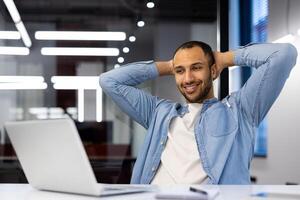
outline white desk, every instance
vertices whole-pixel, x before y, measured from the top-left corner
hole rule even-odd
[[[118,196],[105,197],[92,197],[79,195],[65,194],[61,193],[49,192],[38,191],[34,189],[28,184],[0,184],[0,199],[3,200],[100,200],[104,199],[108,200],[121,199],[150,200],[154,199],[155,192],[151,193],[150,192],[146,193],[134,194]],[[219,189],[220,193],[216,199],[217,200],[260,200],[258,199],[265,200],[269,199],[278,200],[283,199],[287,200],[291,198],[255,198],[250,196],[251,194],[259,192],[273,190],[271,191],[286,192],[288,191],[293,193],[297,192],[300,196],[300,186],[294,186],[274,185],[270,186],[266,185],[257,185],[239,186],[233,185],[235,186],[203,186],[209,188],[214,188]],[[188,186],[175,186],[181,189],[188,188]],[[160,190],[164,190],[169,188],[159,188]]]

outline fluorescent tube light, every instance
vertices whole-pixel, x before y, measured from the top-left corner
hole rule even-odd
[[[83,122],[84,120],[84,91],[85,90],[82,89],[78,90],[78,120],[79,122]]]
[[[126,33],[124,32],[104,32],[97,31],[99,32],[83,31],[39,31],[35,32],[35,38],[39,40],[83,40],[108,41],[124,41],[126,38]]]
[[[17,40],[21,38],[21,36],[19,32],[17,31],[0,31],[0,39],[15,40]]]
[[[97,122],[101,122],[102,120],[102,89],[100,88],[96,90],[96,112],[97,110],[96,115],[96,120]]]
[[[63,90],[61,89],[67,90],[88,89],[100,89],[99,81],[99,77],[97,76],[52,76],[51,78],[51,82],[54,83],[53,88],[59,90]]]
[[[19,32],[24,43],[26,47],[31,47],[32,43],[24,25],[22,21],[19,13],[13,0],[3,0],[13,20],[15,24],[17,29]]]
[[[41,50],[41,54],[43,55],[47,55],[66,56],[118,56],[119,54],[119,49],[117,48],[86,48],[80,47],[76,48],[68,47],[43,47]]]
[[[44,81],[44,77],[40,76],[0,76],[0,90],[14,90],[33,89],[45,89],[47,88],[47,84]]]
[[[81,86],[78,82],[76,85],[73,85],[69,83],[55,83],[54,85],[53,83],[53,88],[57,90],[71,90],[86,89],[93,90],[98,88],[98,85],[93,85],[82,83]]]
[[[29,48],[25,47],[15,47],[1,46],[0,49],[0,55],[29,55]]]
[[[20,15],[13,0],[3,0],[14,22],[17,23],[21,21]]]
[[[40,83],[28,82],[30,83],[24,82],[18,82],[16,83],[0,83],[0,90],[42,90],[47,88],[47,84],[45,83]]]
[[[36,83],[43,83],[44,81],[44,77],[40,76],[0,76],[0,83],[10,83],[25,82],[29,83],[27,82]]]
[[[23,41],[26,47],[31,47],[32,43],[27,31],[22,21],[20,22],[15,24],[17,29],[20,33]]]
[[[295,40],[295,36],[291,35],[293,34],[290,34],[286,35],[272,42],[275,43],[293,43]]]
[[[78,121],[83,123],[84,119],[84,90],[88,89],[91,90],[96,90],[96,121],[98,122],[102,121],[102,90],[99,84],[99,77],[97,76],[51,76],[51,81],[53,84],[54,89],[61,90],[79,90],[77,91],[78,99]]]

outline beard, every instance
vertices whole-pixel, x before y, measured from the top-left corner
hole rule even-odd
[[[194,92],[197,94],[190,95],[186,94],[183,88],[184,88],[183,85],[179,86],[177,85],[178,88],[182,95],[184,96],[188,103],[202,103],[208,96],[212,87],[213,87],[213,82],[211,74],[209,74],[209,77],[203,81],[195,81],[190,83],[190,85],[196,83],[197,83],[198,86],[197,91]]]

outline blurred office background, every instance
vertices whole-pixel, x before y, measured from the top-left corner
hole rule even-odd
[[[5,121],[72,117],[75,122],[88,154],[97,177],[108,183],[128,183],[133,165],[146,132],[142,127],[133,121],[114,104],[109,97],[103,94],[96,78],[102,73],[127,63],[142,60],[167,60],[172,57],[174,49],[183,42],[190,40],[201,40],[211,45],[214,50],[234,49],[251,42],[289,42],[300,47],[298,30],[300,26],[299,17],[300,2],[296,0],[205,0],[198,1],[188,0],[114,0],[90,0],[86,1],[76,0],[0,0],[0,160],[0,182],[6,183],[27,182],[3,127]],[[251,171],[254,184],[275,184],[300,183],[300,162],[296,154],[300,151],[299,118],[300,120],[300,96],[299,67],[295,66],[286,84],[283,91],[266,118],[257,131],[255,154]],[[222,74],[222,78],[215,81],[215,94],[220,98],[239,89],[252,73],[250,68],[236,66]],[[173,77],[161,77],[143,84],[139,87],[163,98],[168,98],[178,101],[185,101],[178,94]],[[64,31],[74,31],[66,35],[62,35]]]

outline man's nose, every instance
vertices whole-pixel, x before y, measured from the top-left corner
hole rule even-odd
[[[187,70],[185,74],[185,83],[188,84],[194,82],[194,78],[193,73],[190,72],[192,71]]]

